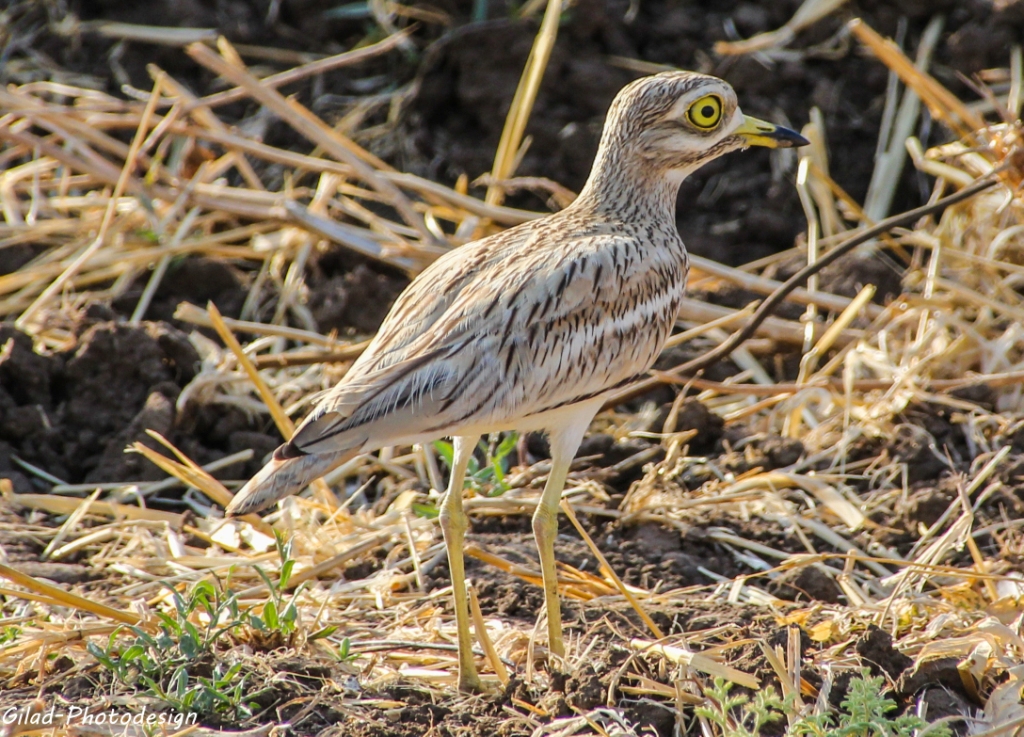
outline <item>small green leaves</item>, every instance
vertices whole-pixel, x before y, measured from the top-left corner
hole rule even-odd
[[[760,692],[752,700],[746,695],[730,695],[732,684],[720,678],[716,678],[713,686],[706,691],[707,703],[695,708],[695,713],[718,727],[722,737],[759,737],[766,725],[780,720],[785,715],[791,723],[785,733],[786,737],[913,737],[926,728],[929,737],[950,737],[951,731],[946,724],[931,724],[913,714],[890,716],[898,707],[893,700],[883,695],[884,678],[871,676],[865,668],[859,676],[851,680],[848,692],[841,704],[842,710],[837,713],[798,713],[793,697],[782,700],[771,686]]]
[[[193,672],[207,670],[217,654],[219,645],[225,636],[244,623],[238,612],[238,603],[233,595],[223,597],[213,582],[205,579],[193,585],[184,595],[168,585],[173,608],[170,613],[155,611],[160,630],[153,634],[137,626],[121,627],[110,634],[104,647],[88,641],[87,650],[112,677],[129,688],[143,688],[179,711],[191,710],[207,714],[224,714],[239,718],[252,714],[245,695],[244,678],[239,676],[240,663],[228,668],[219,663],[213,666],[211,677],[193,677]],[[132,637],[125,643],[122,638],[127,631]]]
[[[480,441],[477,454],[470,459],[467,469],[467,482],[470,487],[488,497],[502,496],[509,488],[505,480],[510,466],[509,456],[515,450],[519,436],[514,432],[492,436],[490,442]],[[438,440],[433,443],[434,448],[451,470],[454,464],[454,448],[450,442]],[[485,460],[482,464],[478,459],[477,455],[482,455]]]

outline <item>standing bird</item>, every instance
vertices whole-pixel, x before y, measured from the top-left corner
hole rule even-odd
[[[448,553],[458,630],[460,690],[477,692],[482,686],[473,661],[462,548],[468,523],[461,501],[466,469],[481,434],[509,430],[548,432],[552,468],[532,521],[542,568],[550,652],[564,656],[554,552],[558,507],[570,465],[588,426],[608,394],[642,376],[655,361],[673,327],[686,283],[689,259],[674,222],[677,193],[681,180],[710,160],[746,146],[791,147],[809,143],[796,132],[742,115],[733,89],[721,79],[689,72],[668,72],[636,80],[618,93],[609,111],[591,175],[579,197],[565,210],[471,243],[445,254],[420,274],[398,298],[373,341],[338,385],[331,389],[268,464],[239,491],[226,510],[229,517],[256,512],[297,491],[354,456],[389,446],[425,443],[447,435],[454,438],[454,461],[448,488],[441,503],[440,522]]]

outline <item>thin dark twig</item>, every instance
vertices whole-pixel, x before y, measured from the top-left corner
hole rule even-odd
[[[813,263],[802,268],[782,284],[759,306],[746,325],[735,333],[725,342],[703,356],[677,367],[674,372],[691,373],[707,368],[730,354],[742,343],[751,337],[759,326],[791,292],[806,282],[809,277],[819,272],[858,246],[895,228],[912,222],[969,198],[999,182],[998,178],[992,175],[937,201],[888,218],[843,242]]]
[[[396,650],[427,650],[458,653],[458,644],[432,643],[416,641],[394,640],[372,640],[361,642],[350,642],[350,652],[355,655],[377,652],[388,652]],[[478,647],[473,647],[473,654],[485,658],[483,650]],[[515,668],[515,663],[503,657],[502,661],[506,666]]]
[[[997,176],[1002,169],[998,169],[969,186],[929,204],[890,217],[846,240],[821,257],[813,264],[809,264],[794,274],[764,300],[744,327],[737,331],[727,340],[714,349],[699,357],[663,373],[677,376],[692,375],[707,368],[730,355],[734,350],[753,335],[758,327],[788,295],[814,275],[857,247],[893,229],[913,222],[925,216],[967,199],[995,185],[1000,181]],[[618,404],[651,389],[649,381],[661,382],[656,378],[642,381],[613,397],[608,404]]]

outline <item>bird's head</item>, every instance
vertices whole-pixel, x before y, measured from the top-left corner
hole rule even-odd
[[[606,143],[621,149],[628,149],[643,160],[645,165],[681,178],[707,162],[730,151],[755,146],[775,148],[807,145],[808,141],[795,131],[744,115],[739,108],[736,93],[727,82],[711,76],[689,72],[678,71],[658,74],[636,80],[621,90],[612,104],[605,127]]]

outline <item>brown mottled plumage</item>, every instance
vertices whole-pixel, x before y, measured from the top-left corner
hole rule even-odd
[[[673,71],[641,79],[623,89],[612,104],[590,178],[577,200],[563,211],[458,248],[426,268],[399,297],[374,340],[342,380],[323,399],[271,461],[236,496],[226,511],[232,516],[257,511],[294,492],[359,453],[454,436],[456,457],[450,485],[442,505],[441,522],[449,552],[459,631],[461,688],[475,690],[481,686],[472,660],[461,549],[467,523],[460,500],[465,469],[480,434],[509,429],[548,431],[551,440],[552,470],[534,521],[544,578],[550,651],[563,655],[553,551],[557,507],[569,466],[589,423],[606,395],[643,374],[656,359],[672,329],[687,279],[687,253],[675,225],[675,199],[680,181],[707,161],[748,145],[786,146],[807,143],[794,132],[742,116],[732,88],[714,77]]]

